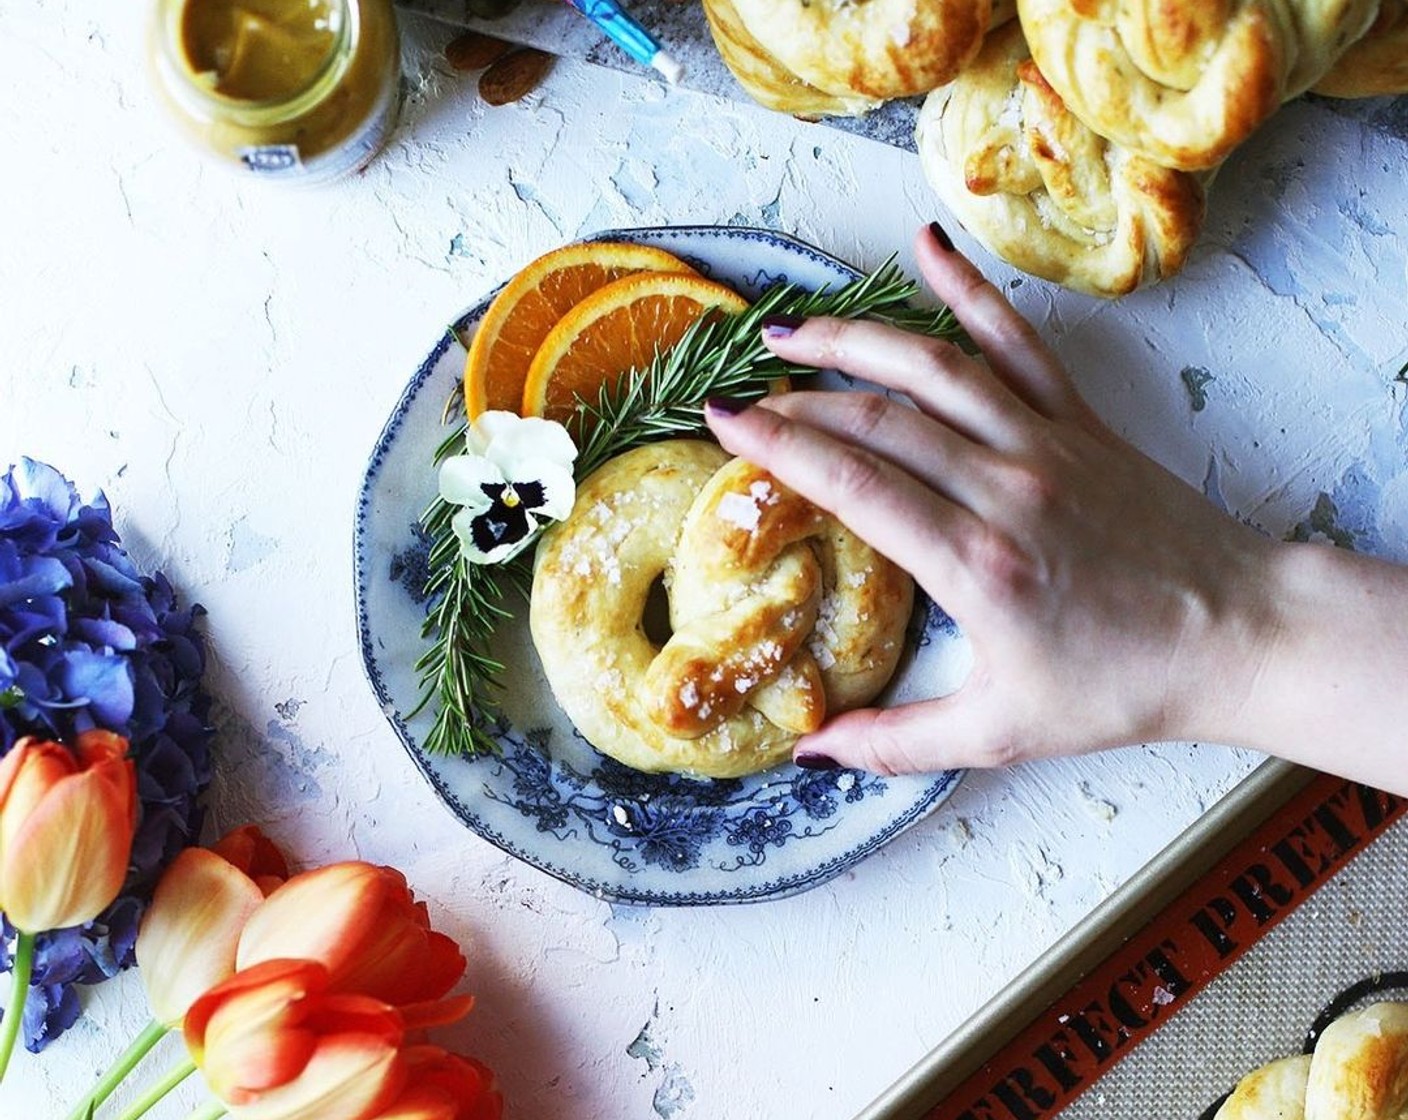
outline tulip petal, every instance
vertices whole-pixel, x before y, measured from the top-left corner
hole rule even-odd
[[[279,884],[288,879],[289,871],[286,859],[280,848],[255,825],[246,825],[231,831],[212,846],[212,850],[261,885],[276,880]],[[272,884],[264,893],[269,893],[273,888]]]
[[[203,995],[192,1004],[183,1022],[183,1036],[193,1060],[203,1069],[207,1068],[207,1052],[222,1043],[232,1020],[220,1018],[221,1012],[232,1004],[241,1008],[247,1018],[247,1029],[261,1029],[271,1023],[277,1023],[289,1004],[314,992],[325,990],[328,980],[327,968],[316,961],[273,960],[241,971]]]
[[[376,1116],[375,1120],[500,1120],[502,1113],[502,1097],[497,1088],[495,1076],[489,1068],[478,1061],[448,1052],[437,1046],[404,1047],[402,1053],[409,1071],[407,1088],[391,1107]]]
[[[323,1038],[317,1045],[300,1074],[292,1080],[237,1102],[226,1098],[231,1116],[241,1120],[369,1120],[396,1099],[405,1084],[406,1071],[396,1046],[377,1036],[346,1034]]]
[[[334,990],[360,992],[391,1004],[417,1003],[438,998],[451,989],[463,974],[466,960],[453,940],[431,930],[425,906],[414,901],[403,875],[394,869],[350,860],[298,875],[276,890],[246,924],[237,955],[240,969],[267,959],[298,958],[323,961],[331,971]]]
[[[286,958],[321,961],[335,978],[355,961],[366,936],[374,932],[375,918],[387,889],[401,876],[387,877],[387,870],[362,861],[346,861],[296,875],[273,892],[245,926],[238,948],[237,965],[241,970],[265,961]]]
[[[0,854],[13,846],[15,833],[21,828],[53,786],[63,778],[79,772],[78,761],[71,751],[60,744],[27,738],[19,741],[6,756],[3,787],[0,791]]]
[[[160,880],[136,941],[136,959],[154,1018],[169,1026],[181,1022],[193,1001],[234,974],[237,942],[244,925],[265,898],[253,879],[214,851],[190,847],[179,854]]]
[[[435,1001],[431,1001],[402,1005],[397,1008],[406,1031],[418,1031],[451,1024],[465,1017],[473,1007],[474,1002],[473,997],[467,995]]]
[[[415,1003],[436,999],[446,994],[464,974],[466,961],[457,943],[447,936],[429,929],[421,907],[406,910],[398,907],[394,915],[384,913],[373,938],[365,942],[356,958],[350,961],[336,981],[339,987],[366,992],[396,1004]]]
[[[25,737],[16,741],[11,748],[0,760],[0,809],[6,804],[10,790],[14,783],[31,744],[35,741],[32,737]]]
[[[96,917],[117,895],[126,876],[134,832],[135,769],[130,759],[103,761],[86,771],[66,775],[51,784],[0,845],[0,892],[8,918],[15,927],[28,933],[75,926]],[[8,826],[16,797],[27,800],[34,791],[27,778],[38,767],[24,765],[0,814]]]

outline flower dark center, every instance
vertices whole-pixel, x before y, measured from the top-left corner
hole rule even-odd
[[[490,509],[472,519],[471,532],[475,546],[486,554],[495,548],[516,543],[524,538],[534,527],[528,516],[528,511],[542,506],[545,501],[544,487],[536,481],[500,484],[481,484],[481,490],[493,503]]]

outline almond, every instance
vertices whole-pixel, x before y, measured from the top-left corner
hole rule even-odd
[[[480,77],[478,87],[481,97],[490,105],[501,106],[521,99],[538,86],[551,67],[554,57],[546,52],[531,48],[521,48],[504,55],[489,66]]]
[[[453,39],[446,47],[444,53],[451,66],[458,71],[473,71],[482,70],[512,49],[512,43],[474,31],[467,31]]]

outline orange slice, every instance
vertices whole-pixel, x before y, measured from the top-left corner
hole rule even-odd
[[[575,411],[578,397],[595,403],[603,386],[613,386],[625,372],[648,365],[658,352],[673,346],[697,319],[712,312],[737,313],[749,305],[730,288],[694,274],[642,273],[611,282],[584,299],[563,317],[545,338],[529,368],[522,400],[522,415],[566,421]]]
[[[517,274],[496,296],[476,330],[467,356],[464,376],[467,417],[472,420],[487,409],[519,410],[527,372],[540,345],[561,317],[588,295],[610,282],[643,271],[694,273],[687,264],[661,249],[627,243],[597,242],[568,245],[540,257]]]

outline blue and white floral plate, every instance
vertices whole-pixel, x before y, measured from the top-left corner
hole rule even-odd
[[[805,771],[789,765],[739,780],[704,780],[636,772],[600,755],[586,743],[556,707],[527,633],[525,604],[516,623],[503,626],[495,651],[507,666],[500,755],[473,759],[432,757],[421,746],[431,718],[426,712],[407,720],[420,695],[414,664],[424,647],[420,636],[427,546],[416,520],[435,494],[434,450],[445,434],[441,416],[462,375],[464,350],[447,332],[417,370],[376,443],[363,483],[357,514],[355,556],[360,641],[366,672],[384,711],[416,763],[449,808],[473,831],[520,859],[598,896],[621,902],[684,905],[762,900],[805,890],[845,870],[940,804],[958,783],[959,771],[921,777],[885,778],[854,771]],[[855,269],[801,242],[769,231],[727,227],[678,227],[605,232],[598,237],[660,246],[751,298],[784,278],[811,289],[842,284],[859,275]],[[956,687],[968,667],[968,647],[942,610],[927,605],[914,625],[910,650],[881,704],[933,696]],[[461,338],[472,332],[489,304],[488,298],[454,321]],[[823,375],[822,385],[848,388],[837,375]]]

